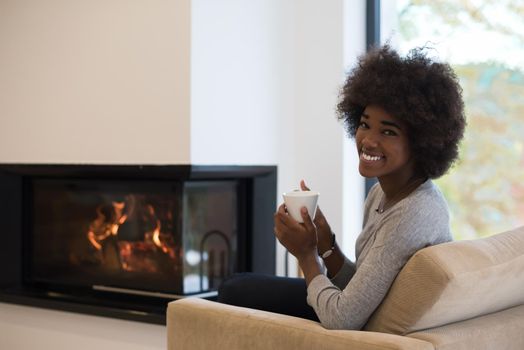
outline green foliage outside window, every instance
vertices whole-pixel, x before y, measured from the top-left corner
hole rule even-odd
[[[461,82],[466,109],[467,123],[465,138],[461,145],[460,159],[448,174],[437,181],[450,206],[452,228],[455,239],[467,239],[492,235],[524,224],[524,62],[513,56],[520,53],[521,59],[524,52],[524,1],[445,1],[413,0],[398,2],[398,24],[401,46],[425,45],[435,47],[437,55],[441,51],[449,53],[443,59],[451,63]],[[488,45],[491,37],[498,38],[510,48],[507,53],[501,52],[473,55],[461,51],[473,50],[476,45]],[[457,48],[456,44],[458,35],[471,40],[464,40],[462,47]],[[427,42],[429,33],[434,42]],[[480,48],[489,53],[490,47]],[[512,21],[518,22],[521,26],[513,25]],[[474,33],[485,33],[485,37]],[[496,50],[501,48],[491,47]]]

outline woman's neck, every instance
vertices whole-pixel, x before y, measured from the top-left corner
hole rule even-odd
[[[384,196],[379,204],[379,207],[377,208],[377,212],[381,213],[383,212],[397,203],[408,196],[417,188],[426,181],[426,178],[419,176],[413,176],[399,186],[398,183],[393,186],[387,187],[387,182],[384,187],[382,181],[380,184],[383,191],[385,195]]]
[[[414,183],[423,180],[423,177],[414,175],[402,181],[386,181],[379,179],[378,180],[386,198],[390,199],[398,195],[398,193],[404,191]],[[424,181],[420,182],[421,183]]]

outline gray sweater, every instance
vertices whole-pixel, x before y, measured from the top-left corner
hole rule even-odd
[[[449,219],[447,203],[439,190],[429,179],[409,195],[382,213],[375,212],[384,193],[378,183],[372,188],[365,202],[363,229],[356,242],[356,264],[347,259],[340,270],[331,280],[324,275],[318,275],[310,283],[307,290],[307,303],[314,308],[324,328],[360,330],[385,296],[398,273],[412,255],[422,248],[452,240],[449,225]]]

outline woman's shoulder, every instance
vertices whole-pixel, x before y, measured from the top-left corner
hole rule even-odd
[[[398,212],[397,234],[408,237],[416,241],[419,240],[433,242],[447,241],[451,239],[449,223],[449,211],[446,200],[436,184],[429,179],[404,200]]]
[[[432,180],[427,180],[414,191],[411,195],[407,197],[404,206],[404,210],[408,210],[417,213],[431,215],[435,214],[435,210],[438,213],[443,213],[447,214],[449,211],[446,200],[439,188]]]

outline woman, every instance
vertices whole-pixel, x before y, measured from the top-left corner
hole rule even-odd
[[[366,178],[376,177],[379,181],[370,191],[365,203],[363,230],[356,241],[356,262],[349,261],[339,249],[326,219],[319,208],[313,222],[304,207],[301,212],[305,223],[299,224],[286,213],[285,206],[281,205],[274,217],[276,237],[287,250],[296,257],[305,277],[303,281],[274,278],[261,283],[267,290],[258,300],[257,292],[246,297],[248,306],[254,307],[251,300],[257,300],[258,308],[279,312],[275,306],[268,308],[259,300],[269,300],[272,289],[280,291],[282,299],[300,290],[324,327],[334,329],[361,329],[385,296],[398,273],[412,255],[424,247],[450,241],[449,218],[447,205],[441,193],[431,180],[439,177],[447,171],[458,155],[458,145],[463,134],[465,123],[460,84],[449,65],[436,62],[427,57],[423,49],[412,50],[408,57],[401,57],[386,44],[360,58],[357,67],[351,71],[342,90],[338,109],[340,118],[345,122],[350,137],[355,138],[359,160],[359,173]],[[222,301],[232,301],[225,296],[242,280],[254,287],[259,276],[237,277],[226,282],[220,292]],[[292,280],[294,288],[289,294],[283,292]],[[326,266],[327,274],[322,273],[321,258]],[[299,316],[315,319],[306,315],[304,310]],[[308,189],[302,180],[301,189]]]

